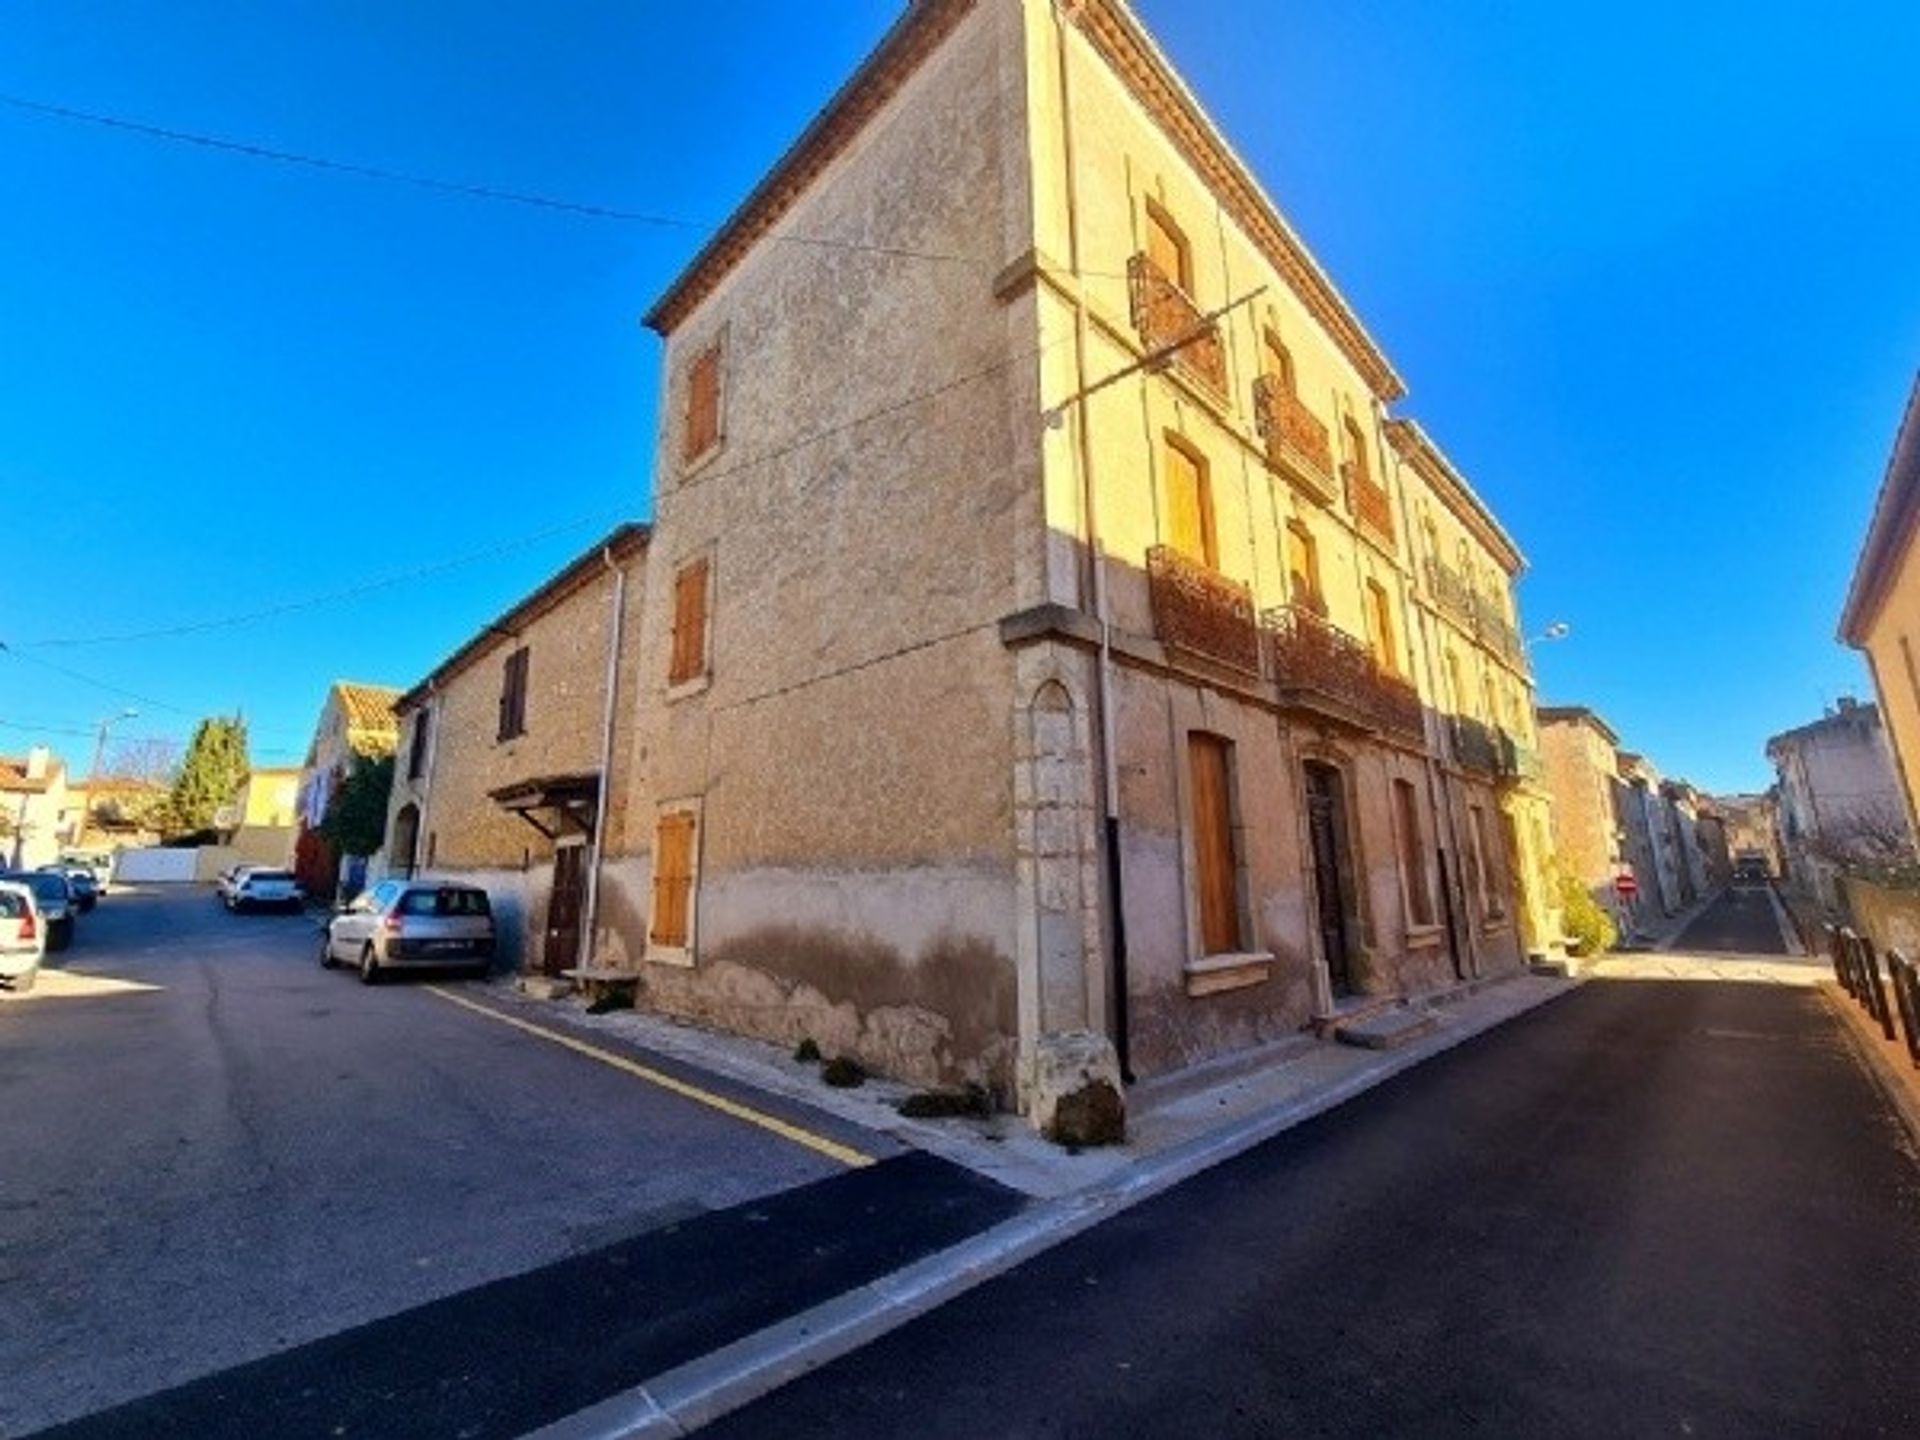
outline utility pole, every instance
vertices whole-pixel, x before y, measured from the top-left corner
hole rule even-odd
[[[139,711],[129,708],[117,715],[102,718],[98,724],[95,747],[89,772],[86,803],[83,808],[80,824],[74,843],[77,847],[85,845],[92,826],[93,809],[98,802],[98,785],[109,728],[119,719],[136,718]]]

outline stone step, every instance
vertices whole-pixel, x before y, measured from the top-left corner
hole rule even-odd
[[[1439,1026],[1439,1018],[1429,1009],[1401,1008],[1378,1012],[1360,1019],[1338,1024],[1334,1031],[1335,1039],[1342,1043],[1358,1047],[1379,1050],[1397,1048],[1431,1032]]]

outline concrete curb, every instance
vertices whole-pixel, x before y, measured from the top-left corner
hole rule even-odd
[[[1501,1014],[1468,1021],[1399,1051],[1383,1053],[1378,1062],[1327,1087],[1173,1147],[1081,1191],[1036,1204],[987,1231],[669,1371],[534,1432],[528,1440],[642,1440],[685,1435],[874,1340],[1103,1221],[1194,1177],[1423,1063],[1572,991],[1580,981],[1533,997]]]
[[[1834,1011],[1851,1047],[1890,1103],[1905,1130],[1916,1155],[1920,1155],[1920,1072],[1903,1072],[1895,1060],[1886,1053],[1885,1042],[1877,1021],[1868,1016],[1833,980],[1820,982],[1816,988]]]
[[[1765,888],[1789,955],[1803,958],[1808,952],[1801,942],[1783,903],[1775,887],[1771,883]]]

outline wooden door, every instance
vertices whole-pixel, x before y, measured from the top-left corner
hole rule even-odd
[[[1194,734],[1189,737],[1192,794],[1195,877],[1203,954],[1234,953],[1241,949],[1229,781],[1228,742],[1212,735]]]
[[[551,892],[548,903],[542,962],[544,973],[558,975],[580,963],[581,920],[584,903],[587,845],[568,845],[556,849]]]
[[[1316,914],[1333,993],[1337,996],[1351,993],[1352,981],[1349,959],[1349,934],[1345,852],[1346,828],[1340,773],[1331,766],[1310,762],[1305,767],[1310,849],[1314,875]]]

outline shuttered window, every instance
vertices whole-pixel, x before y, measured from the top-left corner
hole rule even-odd
[[[683,433],[683,459],[690,462],[702,456],[717,443],[720,437],[720,345],[716,341],[694,359],[689,370],[686,391],[686,412]]]
[[[1293,603],[1325,616],[1326,607],[1321,588],[1316,543],[1303,521],[1289,521],[1286,529],[1285,542],[1291,594]]]
[[[1230,787],[1230,742],[1217,736],[1195,733],[1189,735],[1195,877],[1203,954],[1237,953],[1241,948]]]
[[[524,735],[529,661],[529,649],[522,647],[509,654],[504,665],[499,707],[498,739],[503,741]]]
[[[686,563],[676,572],[674,586],[673,629],[671,638],[669,683],[676,686],[706,674],[709,561],[703,557]]]
[[[1353,466],[1353,475],[1357,484],[1371,484],[1370,471],[1363,432],[1350,417],[1343,421],[1348,444],[1349,457]]]
[[[653,859],[653,916],[649,934],[651,943],[665,947],[684,948],[688,945],[696,817],[691,811],[674,811],[662,815],[658,820]]]
[[[1383,668],[1398,675],[1400,667],[1390,598],[1386,589],[1376,581],[1368,580],[1367,585],[1368,611],[1367,619],[1375,657]]]
[[[1191,251],[1187,239],[1165,210],[1150,199],[1146,204],[1146,255],[1153,265],[1188,294],[1192,295]]]
[[[1182,442],[1168,435],[1163,449],[1168,499],[1168,535],[1171,546],[1189,558],[1211,567],[1217,567],[1217,548],[1207,466],[1203,458]]]
[[[1408,923],[1419,928],[1435,924],[1434,904],[1428,876],[1425,841],[1422,834],[1417,795],[1414,784],[1405,780],[1394,780],[1393,793],[1400,866],[1408,911]]]
[[[412,781],[421,778],[424,773],[427,754],[429,711],[423,708],[415,712],[407,769],[407,778]]]
[[[1263,332],[1263,368],[1266,375],[1279,381],[1287,394],[1296,394],[1294,369],[1290,354],[1273,330]]]

